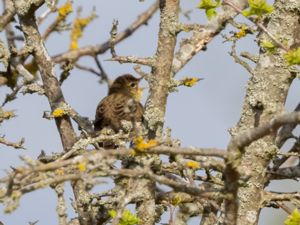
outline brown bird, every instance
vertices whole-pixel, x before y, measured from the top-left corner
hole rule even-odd
[[[98,131],[106,127],[110,128],[117,132],[122,128],[121,123],[122,120],[130,121],[135,122],[141,122],[143,115],[143,107],[139,101],[139,96],[140,89],[138,85],[141,79],[136,78],[130,74],[126,74],[116,78],[109,89],[107,96],[101,100],[97,107],[95,116],[94,127],[95,131]]]

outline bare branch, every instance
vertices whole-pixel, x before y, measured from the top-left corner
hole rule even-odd
[[[133,63],[143,65],[152,66],[154,65],[155,59],[149,57],[147,58],[138,58],[134,56],[114,56],[113,58],[105,60],[108,61],[117,61],[121,63]]]
[[[4,29],[8,23],[10,23],[13,19],[13,18],[15,15],[15,9],[13,3],[13,1],[11,0],[5,0],[5,9],[3,13],[0,17],[0,31],[4,30]]]
[[[236,200],[237,196],[238,186],[239,188],[238,182],[240,175],[236,169],[240,162],[240,153],[244,153],[244,148],[249,145],[256,140],[272,133],[276,133],[278,129],[282,126],[287,124],[300,123],[300,112],[293,112],[288,114],[278,116],[268,123],[252,129],[236,136],[232,138],[228,146],[228,159],[226,163],[227,165],[225,171],[225,185],[227,193],[231,193],[233,196],[231,200],[225,201],[225,207],[227,211],[226,215],[225,220],[227,224],[231,221],[236,221],[237,217],[238,204]]]
[[[256,140],[272,133],[274,133],[282,126],[289,124],[299,124],[300,122],[300,112],[291,112],[293,113],[289,113],[282,115],[280,115],[271,120],[269,123],[259,126],[260,127],[250,129],[250,130],[238,135],[232,139],[229,145],[229,150],[230,148],[239,149],[241,152],[243,148],[247,146],[251,143]]]
[[[276,146],[277,144],[278,148],[281,148],[286,141],[287,140],[290,138],[292,138],[295,136],[292,133],[292,132],[295,128],[298,125],[296,124],[286,124],[286,125],[282,127],[277,135],[276,140]],[[293,111],[296,112],[300,111],[300,102]]]
[[[25,147],[23,145],[25,141],[25,139],[23,138],[17,143],[12,142],[8,141],[3,137],[0,137],[0,144],[3,144],[7,146],[12,147],[16,149],[25,149]]]
[[[53,11],[54,13],[58,0],[52,0],[52,2],[50,6],[49,5],[45,12],[42,13],[38,19],[37,17],[37,24],[40,25]]]
[[[111,54],[113,58],[117,56],[115,49],[115,45],[117,33],[118,25],[119,24],[118,20],[114,20],[112,26],[110,33],[111,37],[110,42],[110,46]]]
[[[223,9],[217,13],[216,17],[211,19],[205,26],[198,30],[194,30],[193,35],[189,38],[182,41],[179,49],[176,53],[173,61],[172,70],[172,74],[174,75],[190,61],[194,55],[201,51],[206,49],[206,45],[220,32],[224,29],[224,24],[229,20],[236,16],[237,12],[229,7],[223,6]],[[240,8],[244,8],[247,4],[247,0],[236,1],[236,3]]]
[[[291,201],[292,199],[296,199],[300,200],[300,193],[298,192],[289,193],[271,192],[265,192],[263,198],[264,199],[263,204],[262,206],[267,204],[271,202],[272,201]]]
[[[288,167],[280,168],[273,172],[274,171],[270,171],[271,178],[272,180],[281,179],[295,179],[300,177],[300,166],[299,165],[292,167]]]
[[[108,85],[109,86],[110,86],[112,82],[109,78],[107,74],[103,68],[97,56],[97,54],[94,58],[96,64],[100,72],[100,76],[101,78],[100,83],[104,82],[103,81],[107,83]]]
[[[150,75],[147,73],[146,73],[143,71],[142,70],[140,65],[136,65],[134,68],[135,72],[138,74],[146,80],[148,81]]]
[[[253,75],[253,70],[248,63],[244,61],[237,55],[236,50],[236,41],[234,41],[232,45],[232,48],[230,53],[229,54],[234,58],[235,62],[239,64],[246,69],[249,73]]]
[[[60,63],[66,60],[69,60],[74,62],[78,60],[80,57],[88,55],[92,56],[104,53],[105,52],[109,49],[110,49],[110,39],[105,42],[99,45],[89,46],[83,47],[77,50],[68,51],[68,52],[57,55],[53,57],[53,61],[56,63]],[[115,44],[116,44],[122,41],[128,37],[133,33],[141,26],[147,23],[147,22],[154,14],[157,11],[158,7],[158,3],[159,1],[157,0],[154,4],[149,7],[146,11],[139,15],[137,19],[128,27],[123,31],[116,36],[115,40]]]
[[[258,56],[253,55],[248,52],[241,52],[240,55],[245,58],[253,62],[253,63],[257,63],[258,61]]]
[[[274,163],[274,166],[272,167],[272,171],[276,171],[289,157],[296,154],[297,155],[300,153],[300,136],[296,141],[292,147],[289,151],[288,154],[283,155],[281,158],[276,158],[273,163]],[[295,154],[293,154],[294,152]]]
[[[24,13],[24,10],[17,11],[24,36],[25,36],[27,45],[33,50],[33,55],[39,67],[39,68],[43,82],[44,89],[52,110],[54,110],[61,103],[65,102],[63,94],[58,81],[55,74],[54,65],[43,43],[42,38],[38,30],[34,14],[31,10],[28,14]],[[73,145],[76,141],[76,135],[73,128],[69,116],[62,116],[64,117],[56,118],[55,120],[58,130],[60,134],[61,140],[65,151],[69,151]],[[77,209],[79,214],[79,218],[81,225],[86,225],[90,224],[90,219],[88,214],[84,210],[79,202],[77,202]],[[76,199],[80,199],[79,197],[84,191],[81,181],[73,184],[74,194]],[[31,8],[30,2],[25,2],[18,0],[14,0],[15,6],[21,7],[27,7]]]
[[[179,7],[179,0],[161,0],[160,3],[160,28],[158,38],[158,45],[155,57],[155,63],[152,68],[152,75],[151,79],[149,83],[149,89],[150,94],[147,99],[146,103],[146,107],[144,117],[147,122],[147,127],[149,130],[149,135],[151,139],[157,136],[161,136],[165,113],[168,94],[169,94],[168,85],[171,79],[171,75],[172,63],[174,56],[174,52],[176,44],[177,34],[178,19]]]
[[[173,154],[190,155],[212,156],[223,158],[225,158],[227,157],[227,153],[226,151],[212,148],[182,148],[178,147],[178,148],[164,146],[160,146],[148,150],[147,153],[158,154]]]
[[[192,195],[206,197],[206,198],[219,199],[219,198],[223,199],[229,197],[227,196],[222,194],[216,190],[203,189],[204,187],[200,188],[190,185],[192,184],[179,182],[159,175],[156,175],[147,169],[133,169],[135,170],[127,169],[119,169],[121,170],[111,171],[111,175],[120,175],[130,177],[138,177],[140,176],[148,178],[152,180],[169,186],[173,188],[177,191],[184,192]]]
[[[60,183],[60,184],[55,185],[55,187],[53,187],[57,195],[58,201],[57,207],[56,209],[58,216],[59,225],[67,225],[67,215],[66,211],[67,211],[66,203],[64,197],[64,183]]]
[[[80,63],[75,63],[74,66],[79,69],[85,71],[92,73],[100,77],[101,75],[99,72],[94,69],[93,68],[82,65],[78,64]]]
[[[23,31],[28,44],[30,48],[34,49],[34,56],[37,63],[42,76],[45,93],[49,100],[50,105],[53,111],[59,104],[65,101],[58,82],[56,76],[54,69],[54,65],[46,50],[39,33],[36,24],[34,16],[28,17],[24,17],[20,15],[20,20]],[[69,118],[65,117],[63,118],[57,118],[56,121],[58,129],[60,133],[65,150],[70,149],[75,141],[76,134],[73,129]]]
[[[248,17],[249,20],[255,24],[270,37],[273,42],[279,47],[287,52],[289,49],[280,42],[279,42],[275,36],[271,33],[267,29],[262,23],[258,22],[258,20],[253,19],[250,17]],[[242,9],[238,8],[240,7],[238,6],[230,0],[224,0],[223,3],[228,5],[232,7],[234,9],[240,14],[242,14]]]
[[[287,205],[280,202],[276,202],[276,206],[277,205],[282,209],[289,215],[293,212],[292,211]]]

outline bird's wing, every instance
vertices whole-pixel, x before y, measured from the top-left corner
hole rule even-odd
[[[101,130],[101,129],[109,124],[109,119],[108,121],[107,115],[108,115],[110,110],[109,108],[110,96],[108,96],[101,100],[97,107],[96,111],[94,124],[94,128],[96,131]]]
[[[111,94],[106,97],[98,104],[95,117],[94,126],[95,130],[100,130],[106,126],[111,128],[116,131],[117,131],[121,128],[121,124],[120,121],[123,120],[128,120],[130,119],[128,113],[126,113],[124,109],[129,99],[128,96],[120,94]]]

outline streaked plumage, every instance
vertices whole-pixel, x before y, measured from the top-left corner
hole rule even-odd
[[[143,107],[140,102],[135,99],[136,94],[139,89],[138,84],[140,80],[136,78],[129,74],[124,74],[126,75],[119,76],[113,83],[109,89],[108,96],[101,100],[97,107],[95,116],[94,127],[95,131],[98,131],[106,127],[110,128],[117,132],[121,129],[121,121],[124,120],[130,121],[141,122],[143,114]],[[127,110],[129,106],[130,110]]]

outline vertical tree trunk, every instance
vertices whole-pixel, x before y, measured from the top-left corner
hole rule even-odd
[[[150,88],[150,94],[146,104],[145,117],[148,123],[149,133],[149,137],[153,138],[161,136],[164,121],[167,99],[169,90],[168,89],[169,82],[171,78],[171,71],[174,54],[174,50],[176,45],[176,41],[178,24],[179,0],[160,0],[160,25],[157,51],[155,57],[155,64],[152,68],[152,72]],[[142,179],[139,185],[143,185],[145,187],[144,194],[146,197],[138,207],[138,216],[143,219],[143,224],[148,225],[155,224],[155,202],[155,182],[146,179]]]
[[[284,106],[291,83],[295,75],[290,70],[282,56],[284,53],[282,49],[277,49],[278,53],[272,54],[261,52],[260,56],[253,75],[248,82],[245,100],[242,115],[236,127],[232,131],[233,136],[250,128],[252,128],[269,121],[275,116],[285,112]],[[263,193],[262,192],[268,181],[266,178],[266,168],[270,161],[275,155],[278,149],[275,145],[275,133],[253,143],[245,149],[245,154],[243,155],[241,163],[238,169],[242,177],[249,178],[243,186],[239,188],[238,196],[239,204],[237,225],[252,225],[257,224],[260,212]],[[288,47],[295,45],[299,40],[300,27],[299,22],[299,12],[300,4],[299,0],[277,0],[274,6],[276,10],[270,15],[270,19],[266,27],[270,33],[271,33],[284,44],[284,40],[288,40]],[[266,34],[261,33],[258,40],[270,40]]]
[[[158,40],[158,44],[157,51],[155,57],[155,64],[152,68],[152,77],[150,81],[150,94],[147,100],[146,105],[145,117],[148,123],[148,126],[151,138],[161,135],[162,129],[164,122],[165,113],[168,94],[169,91],[168,88],[171,77],[171,72],[172,64],[174,56],[174,51],[176,44],[176,40],[178,29],[179,0],[161,0],[160,3],[160,26]]]

